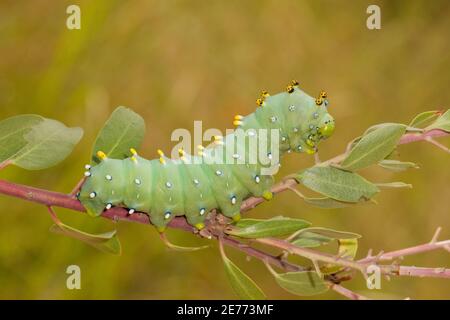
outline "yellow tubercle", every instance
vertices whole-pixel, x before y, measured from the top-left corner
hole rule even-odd
[[[137,158],[133,155],[131,158],[131,160],[135,163],[137,163]]]
[[[159,160],[161,164],[166,164],[166,162],[164,158],[162,157],[160,157]]]
[[[234,222],[236,222],[240,220],[241,218],[241,217],[240,213],[237,214],[232,217],[232,218]]]
[[[245,117],[244,116],[240,115],[235,115],[234,120],[241,120]]]
[[[238,120],[234,120],[233,123],[234,126],[239,126],[243,124],[243,122]]]
[[[296,80],[292,80],[291,83],[292,86],[299,86],[299,82]]]
[[[314,141],[313,141],[309,139],[307,139],[306,142],[306,144],[312,147],[316,146],[315,145]]]
[[[306,149],[306,153],[309,154],[314,154],[315,152],[315,150],[313,149]]]
[[[288,85],[286,89],[287,92],[289,93],[293,93],[294,91],[294,87],[292,85]]]
[[[224,145],[223,141],[223,137],[218,135],[214,136],[213,135],[214,141],[214,143],[222,145],[223,143]]]
[[[261,95],[263,99],[264,99],[270,96],[270,95],[266,90],[262,90]]]
[[[205,226],[204,223],[198,223],[194,225],[196,229],[197,228],[198,230],[202,230]]]
[[[270,191],[265,191],[262,196],[265,200],[270,201],[273,197],[273,193]]]
[[[106,154],[102,151],[98,151],[96,154],[98,158],[99,158],[102,160],[108,159],[107,158]]]
[[[262,106],[264,102],[263,99],[259,98],[255,100],[257,101],[256,102],[257,106]]]
[[[162,150],[160,149],[158,149],[157,152],[160,157],[164,157],[164,154]]]
[[[132,155],[137,155],[137,152],[134,148],[130,148],[130,151]]]

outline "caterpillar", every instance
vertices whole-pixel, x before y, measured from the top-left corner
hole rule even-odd
[[[258,107],[255,112],[246,116],[236,115],[233,124],[237,127],[235,131],[223,137],[217,136],[211,144],[206,147],[199,146],[198,155],[190,155],[182,149],[179,150],[180,159],[170,159],[159,149],[159,159],[148,160],[140,157],[135,149],[130,149],[130,156],[125,159],[110,159],[99,149],[97,153],[100,163],[91,167],[87,164],[85,173],[86,179],[77,196],[90,215],[97,216],[116,205],[126,208],[129,214],[140,212],[148,214],[151,222],[161,233],[175,216],[185,216],[189,224],[201,230],[210,211],[214,209],[226,216],[236,221],[240,219],[240,208],[243,201],[251,196],[262,197],[269,201],[272,197],[271,188],[274,182],[273,173],[263,174],[268,165],[259,160],[250,163],[249,159],[255,152],[250,149],[250,138],[261,139],[256,133],[260,129],[275,130],[277,134],[275,139],[268,138],[268,146],[275,149],[281,156],[292,151],[310,154],[317,152],[318,143],[332,135],[335,127],[333,118],[327,111],[328,102],[326,93],[322,90],[315,99],[301,90],[297,81],[292,81],[283,92],[270,96],[265,90],[256,101]],[[240,163],[227,163],[224,159],[230,157]],[[243,134],[248,139],[239,139]],[[271,157],[270,151],[266,156]],[[279,160],[274,164],[279,165]]]

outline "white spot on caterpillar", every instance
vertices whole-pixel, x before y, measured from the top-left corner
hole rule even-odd
[[[277,117],[273,116],[271,117],[270,118],[270,122],[275,123],[277,121]]]
[[[286,137],[282,136],[281,139],[282,142],[285,142],[286,141]]]
[[[141,184],[141,180],[137,178],[134,180],[134,181],[136,185],[140,185]]]
[[[288,109],[289,109],[289,111],[293,112],[293,110],[294,112],[296,107],[294,105],[290,105]]]
[[[253,131],[249,131],[248,134],[248,136],[255,136],[256,133]]]
[[[169,182],[166,182],[165,185],[167,188],[171,188],[172,186],[173,185]]]
[[[202,217],[206,212],[206,209],[205,208],[201,208],[199,212],[199,213]]]
[[[106,175],[105,178],[106,180],[111,181],[112,180],[112,176],[110,175]]]
[[[97,194],[95,193],[97,192],[91,192],[89,195],[89,196],[91,199],[95,198]]]
[[[296,127],[292,129],[294,130],[293,131],[296,133],[300,130]]]
[[[106,206],[106,210],[108,210],[112,208],[112,204],[110,203],[109,202]]]
[[[233,157],[235,159],[239,159],[240,155],[238,154],[233,154],[232,158]]]
[[[300,145],[296,148],[300,151],[302,150],[302,146]]]
[[[135,213],[135,209],[131,209],[133,208],[129,209],[128,213],[131,215],[131,214]]]
[[[312,124],[310,124],[309,127],[311,130],[314,129],[315,126]]]
[[[87,164],[84,166],[86,170],[92,169],[90,168],[92,167],[88,164]]]
[[[255,181],[257,184],[260,183],[260,178],[257,174],[255,177]]]
[[[222,171],[218,170],[217,169],[216,174],[217,176],[221,176],[223,174]]]
[[[269,152],[267,155],[270,160],[272,159],[272,154]]]
[[[235,205],[237,201],[236,196],[232,196],[231,198],[231,202],[234,206]]]
[[[171,215],[171,212],[166,212],[164,216],[165,219],[169,219]]]
[[[85,173],[84,171],[84,176],[89,177],[91,176],[91,172],[87,171]]]
[[[313,115],[314,119],[316,119],[320,116],[319,115],[316,111]]]
[[[197,185],[199,184],[199,180],[198,179],[194,179],[193,182],[196,186]]]

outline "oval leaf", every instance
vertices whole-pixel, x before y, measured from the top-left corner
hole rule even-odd
[[[53,225],[49,230],[55,233],[61,234],[80,240],[97,249],[104,252],[119,255],[121,254],[121,245],[115,230],[113,231],[101,234],[90,234],[79,230],[69,226],[62,223],[57,224],[59,225]]]
[[[63,124],[55,120],[45,119],[34,126],[33,126],[29,132],[25,134],[24,139],[28,143],[10,159],[11,163],[28,170],[35,170],[44,169],[55,165],[66,158],[72,151],[74,147],[82,137],[83,133],[82,128],[68,128]]]
[[[25,136],[33,127],[44,120],[44,118],[38,115],[20,115],[14,117],[8,118],[0,122],[0,163],[9,159],[27,145],[27,140],[26,142]]]
[[[272,274],[274,275],[276,281],[280,287],[289,292],[296,295],[303,296],[308,296],[320,294],[326,292],[328,289],[328,287],[324,280],[320,278],[316,272],[312,271],[289,272],[285,273],[277,273],[272,270]]]
[[[357,202],[371,198],[380,191],[376,186],[355,173],[345,171],[332,167],[314,167],[304,171],[296,178],[307,187],[326,196],[339,201],[350,202]]]
[[[372,203],[374,202],[363,199],[359,202],[358,203],[348,202],[339,201],[328,197],[316,198],[310,198],[307,197],[303,198],[305,202],[313,206],[320,208],[327,209],[331,209],[342,208],[356,205],[357,204],[363,204]]]
[[[402,135],[404,134],[406,129],[405,125],[399,124],[391,124],[382,126],[365,135],[361,139],[350,152],[341,164],[342,168],[353,171],[369,166],[383,159],[393,151]]]
[[[96,156],[97,151],[103,151],[108,157],[116,159],[123,159],[128,157],[130,148],[138,149],[142,142],[145,134],[145,124],[143,119],[141,116],[129,109],[124,107],[118,107],[112,114],[97,136],[92,152],[92,161],[97,164],[99,161]]]
[[[390,182],[388,183],[377,183],[376,185],[381,188],[412,188],[412,186],[411,184],[407,184],[403,182]]]
[[[450,132],[450,109],[443,114],[432,124],[426,128],[427,130],[438,129],[448,132]]]
[[[300,231],[291,241],[292,244],[303,247],[315,247],[323,245],[328,243],[334,240],[351,239],[356,239],[361,237],[359,234],[348,232],[339,231],[331,229],[325,228],[316,227],[312,228],[308,228]]]
[[[439,112],[437,111],[427,111],[419,114],[413,119],[409,125],[411,127],[420,127],[420,126],[430,122],[431,121],[439,116]]]
[[[237,229],[233,229],[227,232],[228,234],[236,236],[243,238],[256,238],[273,237],[287,235],[309,226],[310,226],[310,223],[304,220],[300,219],[294,219],[283,217],[277,217],[268,220],[264,220],[260,222],[249,225],[246,227]]]
[[[395,160],[386,159],[379,162],[378,165],[388,170],[394,171],[395,172],[399,172],[404,171],[410,168],[418,168],[420,167],[416,164],[412,162],[404,162],[396,160]]]
[[[356,256],[357,251],[358,247],[358,240],[355,238],[351,239],[339,239],[338,242],[339,247],[337,256],[348,259],[353,260]],[[326,264],[325,266],[321,267],[320,271],[326,274],[333,274],[344,268],[342,266],[330,264]]]
[[[240,269],[230,260],[226,256],[223,249],[222,245],[220,243],[220,248],[222,257],[227,275],[232,287],[236,293],[241,299],[248,300],[261,300],[266,299],[266,297],[262,290],[257,286],[257,284]]]

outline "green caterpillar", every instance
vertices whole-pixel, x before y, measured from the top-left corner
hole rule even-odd
[[[334,120],[327,110],[328,102],[326,93],[322,91],[315,100],[300,89],[296,80],[284,92],[271,96],[265,90],[257,101],[258,109],[253,113],[246,116],[235,116],[234,124],[237,128],[234,132],[223,137],[215,137],[215,141],[206,148],[200,146],[199,155],[190,155],[179,149],[180,159],[169,159],[159,150],[160,159],[148,160],[141,157],[132,148],[130,157],[122,160],[107,158],[101,150],[96,153],[101,162],[93,167],[87,166],[86,180],[77,196],[90,215],[97,216],[114,206],[121,206],[128,209],[129,213],[142,212],[148,214],[152,222],[161,233],[174,216],[185,216],[189,223],[199,229],[204,228],[204,222],[209,212],[214,209],[235,220],[239,220],[241,202],[251,196],[264,197],[267,201],[272,198],[273,173],[264,174],[262,169],[268,169],[268,165],[259,159],[255,162],[248,161],[255,153],[250,147],[252,136],[257,140],[262,138],[256,134],[261,129],[271,129],[279,133],[275,139],[268,138],[267,146],[281,155],[292,151],[312,154],[316,152],[318,143],[332,134],[334,130]],[[224,161],[231,158],[237,163],[231,163]],[[271,159],[271,152],[266,155]]]

